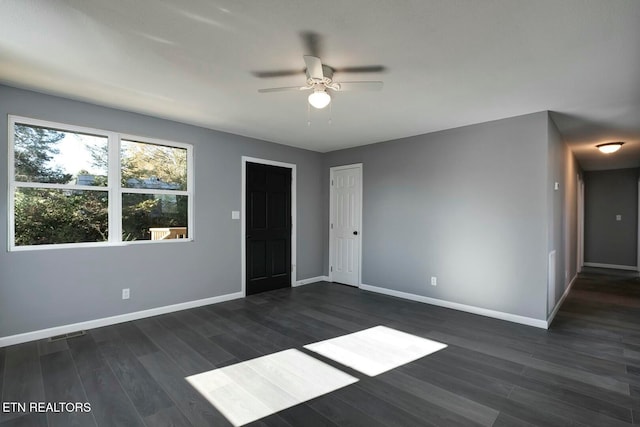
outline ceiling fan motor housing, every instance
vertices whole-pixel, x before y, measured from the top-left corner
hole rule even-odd
[[[308,76],[307,83],[310,86],[314,86],[318,84],[321,84],[328,87],[331,85],[333,77],[334,70],[328,66],[323,64],[322,67],[323,77],[322,79],[315,77]]]

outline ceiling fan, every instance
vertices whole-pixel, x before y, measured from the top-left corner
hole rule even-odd
[[[303,56],[306,66],[306,85],[300,86],[259,89],[258,92],[263,93],[290,91],[300,91],[313,90],[308,99],[309,103],[317,109],[321,109],[327,106],[331,101],[331,97],[327,90],[334,91],[366,90],[371,91],[381,90],[383,85],[382,81],[369,81],[337,82],[333,81],[333,76],[334,70],[329,66],[322,64],[320,58],[314,56],[306,55]]]
[[[349,67],[337,69],[322,63],[319,57],[319,47],[320,35],[310,32],[303,32],[301,36],[311,54],[303,56],[306,67],[304,71],[306,75],[306,84],[302,86],[281,87],[261,89],[257,92],[264,93],[294,91],[313,91],[308,98],[309,104],[318,109],[326,107],[331,101],[331,92],[359,90],[366,91],[377,91],[382,89],[383,81],[363,81],[337,82],[333,80],[334,72],[350,72],[363,73],[384,71],[385,67],[377,65],[371,66]],[[274,77],[279,77],[299,74],[302,70],[282,70],[276,71],[253,72],[255,76],[263,78]]]

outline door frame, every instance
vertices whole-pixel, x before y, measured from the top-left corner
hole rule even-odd
[[[333,246],[333,230],[331,226],[334,219],[333,216],[334,201],[333,203],[334,187],[332,184],[335,171],[346,169],[351,169],[355,168],[359,169],[360,178],[359,205],[359,214],[358,212],[360,226],[359,235],[360,239],[360,243],[358,246],[358,256],[359,260],[356,287],[360,288],[362,284],[362,261],[363,223],[362,219],[363,205],[363,163],[352,164],[332,167],[330,167],[329,188],[330,188],[329,215],[329,221],[328,225],[329,233],[329,245],[328,274],[329,282],[333,281],[332,268],[331,270],[334,249]]]
[[[584,182],[580,174],[577,174],[577,235],[576,274],[581,272],[582,268],[584,265],[584,208],[585,210],[584,201]]]
[[[295,286],[297,269],[296,260],[296,238],[297,234],[296,205],[296,189],[297,185],[296,164],[257,158],[246,156],[242,156],[241,163],[242,161],[241,171],[242,175],[241,184],[241,213],[240,217],[241,223],[241,292],[243,297],[246,297],[246,184],[246,163],[254,163],[268,165],[291,169],[291,260],[291,286]]]

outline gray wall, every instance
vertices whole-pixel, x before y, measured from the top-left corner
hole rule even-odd
[[[241,289],[240,221],[231,219],[231,211],[241,209],[241,156],[245,155],[297,164],[298,181],[297,194],[298,241],[297,254],[298,280],[322,275],[324,270],[322,242],[325,224],[321,213],[326,206],[321,196],[323,175],[321,154],[164,120],[4,86],[0,86],[0,162],[4,173],[0,173],[0,225],[0,242],[7,242],[7,115],[11,114],[194,144],[195,170],[195,186],[194,213],[196,231],[195,242],[182,244],[156,244],[116,247],[9,252],[5,249],[0,251],[0,337],[72,323],[237,292]],[[131,288],[131,300],[121,301],[122,287]]]
[[[585,191],[585,229],[584,262],[629,266],[636,266],[637,262],[638,193],[638,169],[622,169],[603,171],[589,171],[584,173]],[[622,221],[616,221],[616,214],[622,214]]]
[[[548,252],[556,250],[556,257],[555,270],[551,273],[555,278],[555,287],[549,289],[550,293],[547,306],[547,314],[551,313],[562,296],[570,282],[577,273],[576,259],[577,255],[577,176],[580,172],[576,159],[566,143],[562,139],[559,131],[553,120],[549,116],[548,124],[547,194],[548,246]],[[556,182],[560,185],[557,191],[554,186]]]
[[[366,284],[533,318],[546,320],[548,227],[548,113],[538,113],[329,153],[325,157],[324,181],[328,182],[328,167],[363,162],[363,261],[362,282]],[[328,230],[324,229],[325,265],[328,265]],[[429,276],[438,276],[438,287],[429,286]],[[328,206],[329,190],[327,184],[323,186],[325,206]],[[328,209],[325,208],[324,224],[328,224]]]
[[[565,289],[576,276],[578,272],[577,260],[578,254],[578,188],[579,178],[583,173],[574,155],[568,145],[564,144],[565,158],[564,172],[565,190],[564,198],[563,219],[565,226],[563,232],[565,238],[564,242],[565,264],[564,268],[565,274]],[[562,294],[558,293],[556,296],[556,303]]]
[[[194,144],[196,239],[193,243],[14,252],[0,251],[0,337],[241,291],[240,221],[231,220],[231,211],[241,209],[241,155],[298,164],[298,241],[297,256],[298,280],[328,274],[328,167],[363,162],[363,283],[429,297],[544,320],[547,315],[547,254],[550,249],[558,250],[557,283],[563,284],[575,274],[575,176],[578,166],[546,112],[532,114],[346,150],[322,154],[0,85],[0,129],[7,129],[7,114],[11,114]],[[0,174],[0,222],[7,224],[7,173]],[[0,164],[7,165],[7,133],[0,131]],[[132,299],[123,302],[119,295],[122,287],[131,287]],[[429,286],[429,276],[438,276],[438,287]],[[7,227],[1,227],[0,240],[7,242]],[[564,286],[557,286],[555,300],[561,296]],[[561,182],[561,191],[551,189],[555,181]]]

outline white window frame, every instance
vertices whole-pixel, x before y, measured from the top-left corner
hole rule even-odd
[[[190,144],[98,129],[36,119],[13,115],[8,115],[8,251],[16,251],[119,246],[153,244],[170,244],[190,242],[194,241],[194,216],[193,212],[194,200],[193,146]],[[15,246],[15,193],[18,188],[46,188],[72,190],[104,191],[108,193],[108,219],[109,235],[107,241],[99,242],[64,243],[56,244]],[[14,154],[15,124],[21,124],[105,137],[108,142],[108,183],[106,187],[69,184],[57,184],[15,181],[15,161]],[[188,196],[187,228],[189,237],[181,239],[122,241],[122,195],[131,193],[144,194],[156,194],[182,196]],[[178,190],[127,188],[121,186],[121,168],[120,149],[122,140],[179,148],[187,150],[187,190]]]

